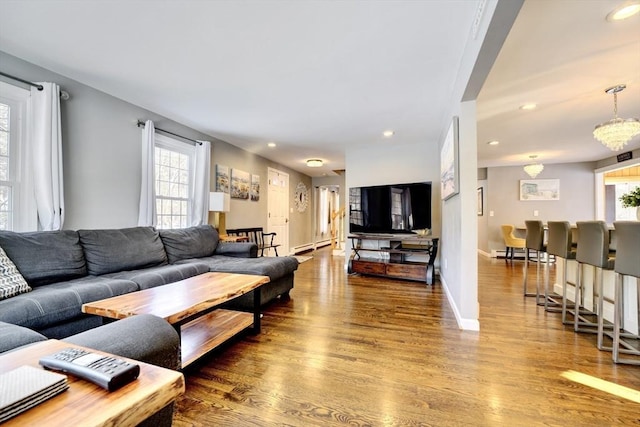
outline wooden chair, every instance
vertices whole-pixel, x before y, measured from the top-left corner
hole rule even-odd
[[[265,233],[262,227],[252,227],[254,228],[249,228],[227,229],[227,234],[231,236],[243,236],[247,237],[249,241],[256,244],[261,257],[264,255],[266,249],[268,255],[270,249],[274,250],[276,256],[279,256],[277,250],[280,245],[275,242],[276,232]]]

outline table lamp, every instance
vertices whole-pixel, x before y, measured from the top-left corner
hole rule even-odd
[[[216,218],[214,222],[214,226],[218,231],[220,235],[226,235],[225,213],[230,211],[230,196],[228,193],[220,192],[210,192],[209,205],[209,212],[216,212]]]

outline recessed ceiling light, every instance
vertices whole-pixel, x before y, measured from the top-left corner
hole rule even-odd
[[[323,166],[323,161],[319,159],[310,159],[306,161],[307,166],[310,167],[314,168]]]
[[[533,110],[537,108],[537,104],[533,103],[528,103],[521,105],[519,108],[522,110]]]
[[[607,15],[606,19],[611,22],[623,20],[628,18],[640,12],[640,2],[636,1],[626,2],[620,6],[615,9]]]
[[[387,130],[383,132],[383,136],[387,138],[388,138],[394,135],[394,131],[392,130]]]
[[[499,144],[500,142],[496,140],[493,140],[486,143],[489,145],[494,146]]]
[[[271,148],[272,148],[276,147],[276,143],[274,142],[270,142],[266,145]]]

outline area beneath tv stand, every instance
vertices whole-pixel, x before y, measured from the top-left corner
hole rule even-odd
[[[433,284],[435,280],[434,264],[437,253],[439,239],[429,236],[407,235],[376,235],[359,234],[349,236],[352,243],[352,253],[349,264],[349,273],[357,273],[367,275],[373,275],[426,282],[428,284]],[[423,259],[419,261],[411,258],[419,257]]]

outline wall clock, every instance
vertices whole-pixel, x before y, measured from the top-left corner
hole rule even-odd
[[[299,182],[296,187],[295,193],[295,197],[294,201],[297,208],[298,212],[305,212],[308,204],[308,190],[306,186],[303,182]]]

